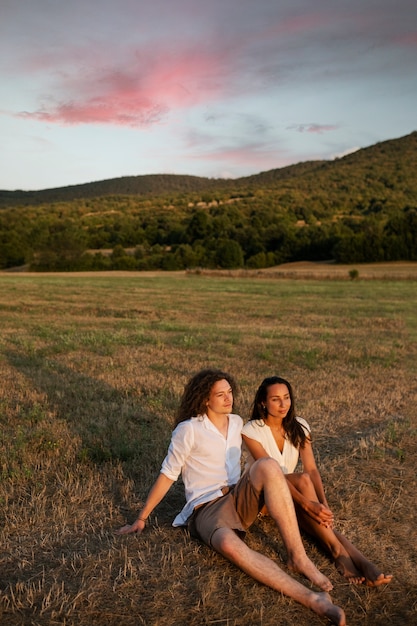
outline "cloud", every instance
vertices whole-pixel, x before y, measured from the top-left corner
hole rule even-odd
[[[358,1],[356,10],[348,13],[337,6],[326,12],[309,7],[303,11],[297,3],[279,8],[273,2],[261,1],[262,11],[245,2],[245,11],[236,12],[237,3],[221,8],[221,19],[217,7],[196,10],[194,3],[179,3],[192,19],[189,22],[179,13],[172,16],[173,35],[163,23],[160,27],[159,10],[163,4],[147,5],[145,15],[134,8],[135,3],[127,3],[127,13],[118,11],[86,38],[87,28],[78,17],[74,41],[66,32],[61,46],[54,29],[48,29],[49,45],[44,45],[43,38],[30,39],[35,46],[25,57],[14,58],[10,72],[21,71],[29,79],[40,78],[33,92],[39,98],[32,108],[26,105],[17,117],[62,125],[107,124],[116,126],[147,128],[167,122],[169,115],[222,100],[238,107],[240,97],[250,95],[253,100],[266,94],[272,103],[279,98],[279,90],[294,85],[317,85],[319,81],[337,80],[340,84],[356,75],[368,75],[375,71],[375,65],[387,63],[384,56],[363,53],[384,41],[396,41],[410,47],[415,46],[416,34],[405,29],[402,20],[398,24],[383,13],[376,15],[371,9],[364,10]],[[323,134],[339,128],[335,125],[308,123],[295,124],[287,128],[301,133]],[[135,23],[141,13],[141,28],[126,30],[126,40],[117,41],[117,46],[107,39],[113,21],[125,29]],[[144,27],[152,14],[153,38],[149,38]],[[236,29],[230,29],[230,18],[234,16]],[[72,9],[66,14],[69,22],[74,19]],[[386,36],[392,26],[392,37]]]
[[[395,43],[397,43],[402,46],[405,46],[413,48],[413,47],[417,47],[417,31],[412,31],[414,32],[408,32],[403,34],[395,39],[394,40]]]
[[[201,132],[189,133],[187,159],[226,163],[230,168],[232,163],[237,167],[242,167],[250,169],[267,169],[279,167],[288,161],[289,155],[282,142],[264,141],[264,137],[257,139],[250,139],[247,134],[244,140],[245,135],[227,137],[221,136],[211,136]]]
[[[323,134],[323,133],[338,130],[340,127],[337,125],[310,123],[304,123],[302,124],[294,124],[287,127],[288,130],[295,130],[300,133],[304,133]]]
[[[357,151],[361,149],[361,147],[357,146],[355,147],[349,148],[339,153],[331,155],[330,159],[337,159],[342,158],[356,152]]]
[[[176,51],[157,49],[150,50],[142,48],[131,51],[127,59],[119,59],[108,67],[105,58],[98,64],[91,64],[92,55],[87,55],[90,60],[87,70],[76,56],[75,65],[63,68],[53,76],[53,84],[47,88],[52,95],[44,97],[42,105],[37,110],[20,112],[19,117],[58,124],[114,124],[124,126],[149,126],[161,122],[170,111],[213,101],[228,91],[231,79],[224,52],[205,50],[200,46]],[[36,64],[42,64],[38,58]]]
[[[161,105],[129,102],[125,102],[120,106],[115,106],[112,102],[97,98],[81,103],[63,103],[47,109],[42,109],[32,112],[23,112],[19,113],[19,117],[47,123],[80,124],[89,124],[110,123],[122,126],[149,126],[160,121],[165,113],[165,108]]]
[[[248,168],[265,169],[280,167],[280,163],[285,161],[288,155],[280,152],[276,149],[268,148],[262,143],[257,144],[253,143],[238,147],[226,147],[217,149],[203,155],[195,156],[193,158],[201,158],[207,161],[221,161],[229,164],[233,163],[236,166],[247,166]]]

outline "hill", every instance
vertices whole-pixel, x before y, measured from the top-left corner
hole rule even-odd
[[[361,211],[370,200],[393,206],[401,206],[408,203],[417,204],[417,181],[415,174],[417,163],[417,131],[404,137],[379,143],[370,147],[359,150],[340,159],[302,163],[294,166],[266,172],[240,180],[249,186],[253,185],[258,188],[284,190],[292,194],[294,199],[300,196],[314,197],[322,202],[323,207],[345,207],[351,212],[355,210]]]
[[[339,263],[368,263],[385,261],[417,261],[417,131],[405,137],[380,143],[334,161],[310,161],[233,180],[171,175],[126,177],[61,188],[30,192],[0,192],[0,270],[28,264],[32,270],[45,271],[139,270],[179,270],[189,268],[239,268],[258,269],[288,262],[333,260]]]
[[[0,206],[33,205],[51,202],[69,201],[107,196],[116,196],[137,195],[142,196],[175,193],[200,192],[228,185],[226,180],[212,179],[194,176],[165,174],[156,174],[154,175],[129,176],[82,184],[36,191],[0,191]]]
[[[154,196],[168,194],[206,193],[218,191],[235,193],[244,191],[269,190],[297,193],[294,199],[301,194],[315,194],[323,199],[330,198],[332,203],[343,205],[357,201],[359,196],[364,200],[371,198],[405,202],[417,202],[417,180],[415,174],[417,163],[417,131],[404,137],[378,143],[341,158],[330,161],[309,161],[237,179],[216,179],[193,176],[165,174],[131,176],[38,191],[0,191],[0,207],[24,206],[109,196]]]

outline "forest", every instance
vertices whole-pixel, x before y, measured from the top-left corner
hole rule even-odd
[[[121,178],[41,191],[0,191],[0,270],[22,267],[30,271],[177,270],[193,268],[262,268],[300,260],[351,263],[417,260],[417,131],[404,137],[379,143],[333,161],[310,161],[234,180],[163,174]]]

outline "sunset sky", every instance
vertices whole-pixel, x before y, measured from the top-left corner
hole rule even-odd
[[[313,159],[331,159],[384,140],[401,137],[417,129],[417,0],[0,0],[0,190],[36,190],[133,175],[165,173],[234,178]]]

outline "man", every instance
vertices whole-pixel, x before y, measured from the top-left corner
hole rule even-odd
[[[339,626],[346,626],[345,615],[341,608],[333,604],[327,592],[333,589],[330,581],[320,573],[306,555],[299,531],[292,498],[285,478],[277,462],[270,458],[259,459],[240,479],[241,431],[243,424],[241,417],[232,413],[233,397],[236,387],[233,378],[224,371],[207,369],[196,374],[185,387],[170,445],[159,475],[149,492],[147,499],[135,522],[118,529],[118,535],[143,531],[148,517],[181,473],[184,484],[186,504],[173,522],[174,526],[187,525],[191,535],[200,539],[256,580],[290,597]],[[246,531],[253,522],[264,505],[277,525],[288,554],[288,567],[305,576],[323,592],[312,591],[284,572],[274,561],[249,548],[243,540]]]

